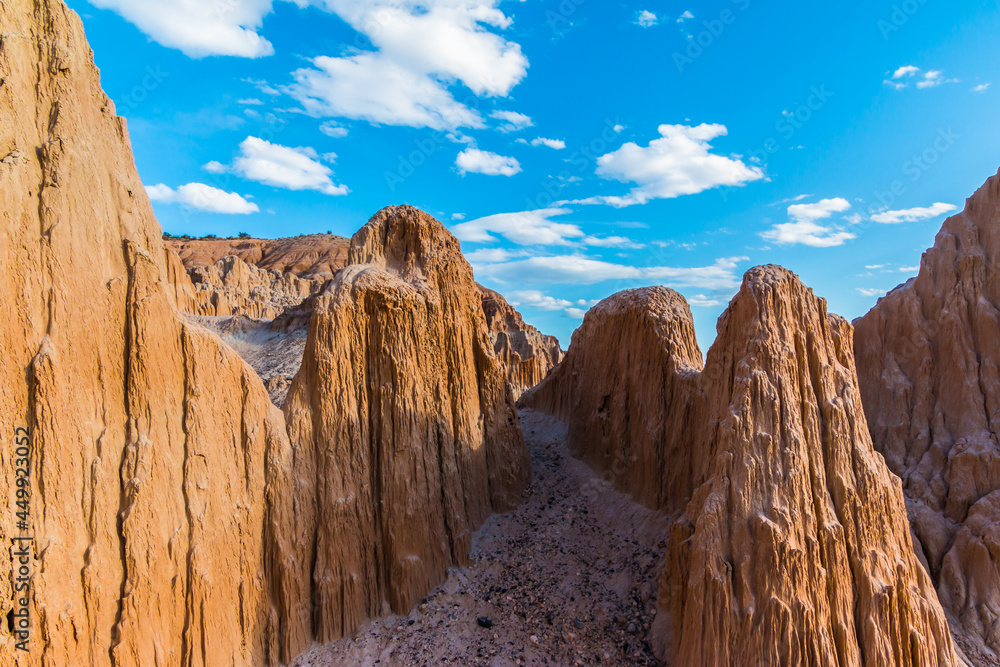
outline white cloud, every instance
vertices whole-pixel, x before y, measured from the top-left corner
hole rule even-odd
[[[530,254],[526,251],[512,251],[501,248],[492,248],[490,249],[481,249],[465,254],[466,259],[473,264],[500,263],[527,256]]]
[[[324,134],[333,138],[343,138],[348,136],[348,129],[333,121],[328,121],[323,123],[319,126],[319,130]]]
[[[321,162],[319,154],[312,147],[287,147],[254,137],[249,137],[240,144],[241,154],[234,161],[232,167],[228,168],[216,162],[212,162],[204,167],[215,174],[219,168],[231,171],[247,179],[271,186],[295,191],[310,190],[333,196],[347,195],[350,191],[346,186],[333,184],[332,177],[333,171]],[[328,161],[335,159],[336,154],[328,153],[322,157]]]
[[[551,311],[563,310],[567,308],[573,307],[573,303],[569,301],[552,297],[536,290],[529,290],[525,291],[517,291],[509,293],[510,301],[510,305],[517,307],[532,307],[540,310]]]
[[[259,34],[264,17],[272,11],[272,0],[228,0],[223,3],[186,0],[89,0],[95,7],[112,10],[134,25],[151,39],[164,46],[177,49],[192,58],[220,55],[256,58],[274,54],[273,46]]]
[[[636,24],[642,27],[651,27],[657,25],[658,21],[658,17],[654,13],[647,10],[642,10],[639,14],[636,20]]]
[[[572,213],[568,208],[549,208],[522,212],[497,214],[462,223],[454,226],[452,230],[456,237],[464,242],[475,243],[489,243],[498,241],[498,235],[513,243],[524,246],[585,246],[603,248],[641,249],[645,246],[622,236],[600,237],[587,235],[577,224],[554,222],[552,218]]]
[[[834,213],[843,213],[851,208],[851,204],[843,198],[836,198],[823,200],[810,204],[796,204],[788,207],[788,213],[793,222],[778,224],[760,234],[764,239],[782,244],[799,244],[821,248],[834,247],[856,238],[855,234],[847,232],[836,226],[824,226],[817,222],[832,217]]]
[[[869,297],[880,297],[886,294],[887,290],[883,289],[873,288],[858,288],[857,291],[864,296]]]
[[[901,79],[914,76],[920,72],[920,68],[910,65],[912,66],[904,66],[897,69],[892,75],[892,79]]]
[[[526,259],[492,264],[473,264],[477,275],[499,281],[520,284],[528,280],[561,284],[591,285],[611,280],[627,280],[652,281],[675,287],[691,287],[708,290],[736,290],[741,282],[735,272],[739,263],[748,260],[744,257],[718,259],[712,266],[690,268],[662,266],[640,267],[612,263],[579,255],[530,257]]]
[[[908,87],[910,81],[915,80],[917,89],[925,89],[935,87],[947,83],[957,83],[959,79],[948,79],[944,78],[943,71],[937,70],[922,71],[920,67],[908,65],[899,68],[891,73],[891,78],[885,79],[884,84],[896,89],[901,90]]]
[[[536,147],[544,145],[555,150],[562,150],[566,148],[566,143],[562,140],[558,140],[539,137],[530,142],[532,146]]]
[[[677,23],[683,23],[688,20],[694,19],[694,16],[690,10],[686,10],[677,20]]]
[[[506,133],[511,133],[519,131],[526,128],[535,126],[532,119],[527,115],[511,111],[494,111],[491,115],[492,118],[503,121],[502,125],[498,127],[499,131]]]
[[[313,67],[294,72],[296,83],[287,89],[312,115],[342,116],[377,123],[452,130],[461,127],[484,127],[480,115],[455,99],[446,87],[456,80],[479,96],[505,96],[525,77],[529,63],[518,45],[487,29],[507,29],[513,22],[498,9],[498,0],[315,0],[313,2],[335,13],[370,40],[376,50],[335,57],[319,57],[312,60]]]
[[[202,211],[224,214],[249,214],[259,212],[259,207],[238,194],[228,192],[200,183],[191,183],[180,187],[175,190],[163,184],[144,187],[151,201],[160,203],[173,204],[178,204]]]
[[[219,174],[224,173],[229,170],[226,166],[217,161],[210,161],[203,166],[203,169],[208,172],[214,174]]]
[[[983,83],[985,84],[980,84],[976,86],[972,89],[972,92],[980,93],[984,92],[988,90],[991,84],[989,83]]]
[[[485,126],[480,115],[454,99],[442,84],[428,75],[415,73],[380,54],[365,53],[346,57],[337,58],[322,56],[312,61],[315,68],[302,68],[293,73],[296,82],[287,91],[302,104],[307,112],[313,115],[343,117],[383,124],[449,130],[461,127],[481,128]]]
[[[695,307],[714,307],[723,304],[720,300],[710,298],[703,295],[697,295],[688,299],[687,300],[690,306]]]
[[[895,211],[888,211],[872,216],[872,221],[884,224],[895,224],[905,222],[911,222],[934,218],[947,213],[957,210],[957,206],[938,202],[929,207],[920,207]]]
[[[258,99],[254,98],[247,98],[238,100],[238,104],[246,106],[260,106],[264,104],[264,102]]]
[[[899,267],[899,272],[906,273],[917,273],[920,269],[920,265],[916,266],[909,266]]]
[[[576,319],[584,319],[587,313],[588,312],[584,310],[579,308],[568,308],[565,312],[569,317]]]
[[[608,204],[619,208],[647,202],[654,199],[666,199],[698,193],[720,186],[739,186],[765,178],[763,169],[750,167],[738,159],[712,154],[710,140],[727,134],[726,126],[704,124],[694,127],[679,125],[662,125],[658,128],[661,138],[651,141],[648,148],[629,142],[617,150],[598,159],[597,175],[627,183],[634,183],[638,185],[626,196],[594,197],[572,203],[595,204]]]
[[[522,171],[520,164],[515,158],[504,156],[474,148],[468,148],[457,155],[456,164],[463,175],[467,173],[477,173],[487,175],[513,176]]]

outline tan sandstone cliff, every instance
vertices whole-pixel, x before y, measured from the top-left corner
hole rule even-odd
[[[30,653],[16,652],[5,622],[0,630],[0,665],[261,665],[285,649],[275,573],[279,565],[295,562],[276,529],[289,522],[281,515],[290,482],[291,451],[283,420],[253,371],[215,337],[179,319],[164,287],[167,274],[159,228],[135,168],[124,123],[104,93],[79,18],[58,0],[5,0],[0,8],[0,302],[7,319],[0,329],[0,431],[3,435],[0,469],[6,507],[14,507],[14,462],[10,439],[17,426],[33,427],[29,530],[19,531],[10,512],[0,515],[0,541],[9,548],[11,537],[22,532],[34,535]],[[0,600],[11,600],[11,579],[0,576]]]
[[[935,580],[942,603],[954,620],[968,656],[984,664],[1000,663],[1000,409],[1000,178],[997,174],[969,199],[964,211],[945,222],[933,248],[924,254],[918,276],[890,293],[866,316],[858,320],[855,344],[862,395],[875,446],[883,453],[890,468],[903,479],[918,551]]]
[[[328,641],[352,632],[363,621],[388,609],[404,613],[444,579],[447,567],[467,563],[473,533],[491,513],[516,506],[529,476],[528,456],[512,397],[499,362],[493,354],[471,268],[460,253],[459,243],[438,221],[412,207],[392,207],[380,212],[352,238],[350,264],[316,301],[302,369],[294,381],[284,408],[293,440],[298,443],[295,539],[309,552],[311,590],[302,593],[315,604],[315,628],[319,641]]]
[[[494,350],[506,369],[507,376],[516,398],[542,381],[554,367],[562,361],[564,354],[556,338],[542,334],[533,326],[526,324],[521,314],[512,307],[501,294],[477,284]]]
[[[701,372],[688,307],[678,295],[664,289],[632,290],[597,305],[574,340],[565,364],[524,401],[566,416],[583,441],[570,443],[600,470],[624,461],[611,478],[621,486],[673,513],[683,509],[671,531],[654,636],[659,654],[672,666],[760,665],[958,665],[945,617],[927,575],[913,554],[901,488],[871,444],[860,401],[852,351],[852,329],[788,271],[774,266],[751,270],[718,326],[719,335]],[[671,481],[661,488],[645,471],[647,460]]]

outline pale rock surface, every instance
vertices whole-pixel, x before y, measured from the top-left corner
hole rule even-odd
[[[482,304],[494,350],[506,370],[515,398],[519,398],[524,392],[540,383],[556,365],[562,361],[564,354],[557,339],[543,334],[533,326],[526,324],[521,314],[512,307],[500,293],[477,285],[482,300]]]
[[[468,563],[472,534],[492,513],[510,510],[518,504],[529,475],[528,455],[507,381],[492,348],[471,268],[461,254],[458,242],[438,221],[410,206],[387,208],[375,215],[352,239],[349,265],[315,301],[303,366],[293,383],[284,407],[292,439],[296,443],[294,536],[307,557],[299,562],[307,568],[292,580],[309,582],[298,594],[301,628],[313,627],[319,642],[332,641],[356,630],[365,620],[389,610],[404,614],[446,577],[447,568]]]
[[[1000,463],[1000,254],[1000,173],[968,200],[965,211],[945,221],[933,247],[924,254],[918,276],[890,293],[868,314],[857,321],[855,345],[862,395],[875,446],[884,456],[889,467],[903,479],[918,550],[936,583],[940,598],[969,657],[979,664],[1000,664]]]
[[[641,465],[611,477],[641,499],[674,513],[687,505],[671,529],[653,639],[658,653],[670,665],[726,666],[817,665],[959,665],[945,617],[928,576],[913,553],[901,487],[872,447],[858,394],[850,325],[826,312],[826,306],[789,271],[771,266],[752,270],[718,325],[719,335],[701,372],[689,309],[679,296],[662,288],[628,292],[602,302],[575,338],[565,363],[523,402],[581,421],[570,429],[589,438],[570,445],[602,470],[612,461],[645,461],[670,479],[663,493]],[[664,432],[648,431],[661,423],[673,426]],[[688,476],[688,487],[674,482]]]
[[[292,657],[282,621],[278,570],[297,562],[280,530],[290,524],[291,450],[283,420],[255,373],[213,335],[185,323],[175,310],[165,287],[168,275],[159,228],[134,165],[125,125],[104,93],[79,18],[59,0],[3,0],[0,11],[0,157],[0,203],[0,305],[7,317],[0,331],[0,432],[4,433],[0,467],[5,507],[14,507],[14,461],[8,437],[18,425],[34,427],[30,532],[36,540],[30,607],[33,623],[30,653],[16,652],[5,622],[0,630],[0,665],[257,666]],[[8,548],[17,531],[11,511],[0,514],[0,541]],[[0,577],[0,600],[11,600],[11,579]]]

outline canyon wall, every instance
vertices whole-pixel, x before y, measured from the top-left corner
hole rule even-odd
[[[662,286],[619,292],[592,308],[575,334],[565,360],[541,383],[522,397],[521,405],[555,415],[568,424],[570,448],[575,455],[609,477],[616,487],[649,507],[675,513],[683,510],[692,494],[695,421],[699,403],[698,373],[704,366],[688,304],[679,294]]]
[[[447,568],[468,563],[472,534],[490,514],[515,507],[529,478],[529,461],[513,399],[501,366],[492,351],[472,269],[462,256],[458,242],[438,221],[410,206],[383,209],[353,237],[349,265],[313,303],[313,318],[301,370],[293,383],[284,407],[292,439],[297,445],[295,476],[301,486],[297,490],[294,535],[309,554],[311,590],[299,594],[315,603],[315,628],[319,641],[329,641],[353,632],[365,619],[382,614],[385,606],[403,614],[445,578]]]
[[[279,239],[187,239],[169,238],[164,241],[165,246],[176,253],[188,268],[209,267],[229,256],[236,256],[248,264],[270,271],[276,271],[281,274],[291,273],[298,277],[323,282],[331,279],[347,264],[350,241],[344,238],[327,234],[316,234]]]
[[[687,305],[679,295],[661,287],[625,292],[598,304],[577,333],[565,362],[522,401],[570,421],[571,447],[594,467],[645,503],[671,512],[676,518],[669,537],[654,637],[658,654],[670,665],[958,665],[948,625],[929,578],[913,552],[901,487],[872,446],[862,409],[852,350],[852,329],[787,270],[771,266],[752,269],[718,325],[718,334],[703,371]]]
[[[9,549],[14,536],[33,536],[30,653],[17,652],[5,622],[0,630],[0,663],[11,665],[262,665],[289,654],[277,601],[283,592],[271,585],[277,570],[297,558],[280,534],[291,480],[291,449],[283,421],[254,372],[215,337],[179,318],[165,288],[167,273],[160,230],[134,165],[125,125],[104,93],[79,18],[57,0],[10,0],[0,5],[0,299],[6,320],[0,331],[1,472],[7,509],[16,507],[13,437],[16,427],[32,427],[30,518],[19,528],[9,510],[0,515],[0,540]],[[11,601],[11,579],[0,577],[0,600]]]
[[[964,635],[963,650],[990,665],[1000,660],[1000,493],[1000,265],[1000,173],[968,200],[965,211],[945,221],[933,248],[925,253],[918,276],[887,295],[870,313],[856,322],[855,346],[862,395],[875,446],[885,457],[887,464],[903,480],[919,554],[936,582],[938,594],[960,635]]]
[[[542,381],[554,367],[562,361],[564,354],[557,339],[543,334],[534,327],[526,323],[521,315],[499,293],[477,284],[482,301],[482,305],[494,350],[503,365],[516,398]]]

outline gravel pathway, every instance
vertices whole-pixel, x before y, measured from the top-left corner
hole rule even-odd
[[[475,537],[471,566],[450,571],[448,580],[408,615],[371,620],[352,637],[309,650],[295,661],[295,667],[456,664],[501,667],[512,665],[657,665],[650,646],[650,632],[670,520],[633,503],[567,453],[565,425],[551,417],[525,410],[520,415],[531,452],[533,480],[522,505],[512,513],[491,518]]]

